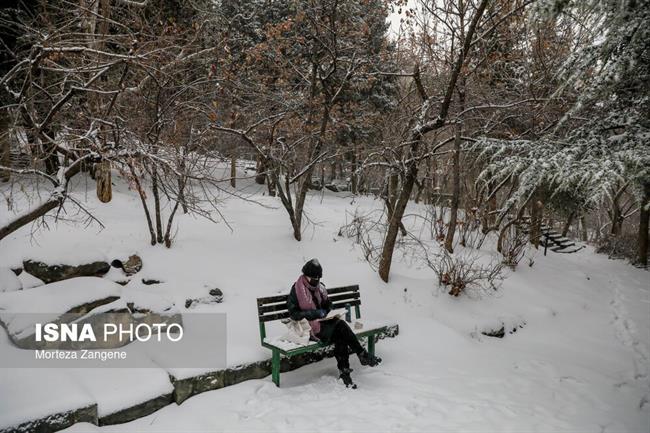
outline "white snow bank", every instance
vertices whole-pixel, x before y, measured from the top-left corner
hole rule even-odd
[[[224,224],[214,224],[183,214],[174,219],[178,229],[172,249],[148,245],[148,234],[138,197],[116,176],[111,205],[100,204],[90,193],[84,205],[107,225],[101,232],[60,224],[54,230],[38,232],[38,245],[31,245],[29,227],[2,240],[0,262],[13,264],[39,248],[58,252],[62,258],[74,249],[99,249],[110,258],[125,257],[137,250],[146,265],[123,290],[141,289],[167,297],[181,307],[186,299],[206,295],[206,285],[224,290],[224,303],[198,306],[198,311],[228,313],[228,366],[270,358],[270,351],[260,346],[255,298],[287,293],[305,261],[316,256],[323,265],[327,287],[360,284],[363,319],[400,323],[400,336],[377,343],[376,352],[385,361],[377,368],[364,368],[352,357],[353,377],[360,389],[347,391],[337,380],[336,362],[330,359],[283,374],[279,390],[268,377],[196,396],[179,406],[171,405],[147,417],[124,425],[96,428],[106,432],[253,431],[615,431],[647,432],[650,424],[649,379],[650,327],[648,273],[594,253],[592,247],[575,254],[536,254],[533,268],[524,262],[507,278],[501,291],[481,299],[452,298],[437,288],[433,272],[396,250],[389,283],[383,283],[365,261],[362,249],[336,233],[356,209],[382,211],[382,202],[371,197],[339,198],[326,191],[307,195],[306,210],[309,216],[301,243],[293,240],[287,215],[276,197],[261,196],[266,187],[238,181],[238,189],[268,207],[234,199],[220,205],[232,230]],[[25,380],[18,396],[24,406],[40,410],[47,402],[39,398],[41,383]],[[404,223],[408,229],[427,240],[427,227],[420,229],[427,207],[410,203]],[[525,323],[524,327],[502,339],[481,336],[481,329],[516,326]],[[84,201],[83,176],[74,178],[73,193]],[[137,394],[142,387],[157,386],[156,381],[141,383],[136,378],[131,386]],[[107,390],[107,402],[124,398],[120,390]],[[267,336],[281,335],[284,326],[269,324]],[[165,283],[144,287],[141,278],[155,278]],[[493,254],[494,248],[486,243],[480,255]],[[86,425],[69,429],[77,432],[97,429]],[[70,381],[71,394],[82,383]]]
[[[134,309],[145,309],[155,313],[174,313],[178,312],[174,302],[171,298],[159,293],[153,293],[149,291],[128,288],[122,291],[124,303],[133,303]]]
[[[0,369],[0,429],[17,425],[28,421],[42,418],[54,414],[77,409],[91,405],[95,402],[93,397],[72,377],[67,369],[26,369],[13,368],[9,369]],[[4,334],[1,338],[8,338]],[[0,332],[5,333],[1,328]]]
[[[109,297],[121,295],[122,287],[110,281],[95,277],[78,277],[49,284],[28,290],[4,293],[0,293],[0,320],[4,323],[11,334],[15,335],[32,330],[35,317],[24,313],[39,313],[39,320],[54,320],[62,314],[69,311],[73,308],[96,300],[100,300]]]
[[[75,370],[70,370],[70,374],[74,381],[80,385],[98,404],[98,416],[102,417],[136,405],[169,393],[173,392],[173,387],[166,372],[150,361],[143,358],[137,363],[144,368],[104,368],[100,369],[90,368],[79,368]],[[133,353],[128,355],[132,357]]]

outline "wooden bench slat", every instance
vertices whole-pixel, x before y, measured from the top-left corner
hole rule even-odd
[[[329,296],[329,298],[333,303],[336,302],[347,300],[353,301],[356,299],[360,298],[360,293],[356,292],[352,292],[354,293],[349,293],[331,296]]]
[[[355,299],[357,300],[348,301],[344,301],[336,302],[332,304],[332,310],[336,309],[345,308],[345,304],[350,304],[351,307],[361,305],[361,303],[360,299]]]
[[[288,293],[287,294],[271,296],[267,297],[257,298],[257,303],[258,307],[276,303],[286,302],[287,297]],[[348,292],[359,292],[359,285],[353,285],[351,286],[346,286],[338,287],[327,289],[328,294],[336,294]]]
[[[291,317],[290,316],[289,312],[285,310],[278,313],[269,314],[265,314],[259,315],[259,322],[266,322],[275,320],[279,320]],[[344,301],[336,302],[332,304],[332,309],[336,309],[345,308],[346,303],[351,305],[349,306],[356,306],[361,305],[360,299],[349,301]]]
[[[287,304],[286,302],[282,304],[267,305],[258,307],[258,311],[259,315],[263,315],[263,314],[276,311],[280,311],[287,310]]]
[[[287,318],[291,317],[290,316],[288,311],[272,314],[262,315],[259,316],[259,321],[262,322],[266,322],[275,320],[279,320]]]
[[[258,313],[260,316],[269,312],[282,311],[287,310],[287,303],[286,302],[282,303],[272,304],[270,305],[258,306]],[[353,292],[344,294],[331,296],[329,298],[333,303],[340,302],[352,302],[357,299],[360,298],[360,294],[357,292]]]
[[[289,293],[286,294],[260,298],[257,298],[257,302],[258,306],[275,303],[282,302],[286,302],[288,294]]]
[[[333,294],[345,292],[359,292],[359,286],[357,285],[354,285],[350,286],[346,286],[338,287],[327,289],[328,294]]]

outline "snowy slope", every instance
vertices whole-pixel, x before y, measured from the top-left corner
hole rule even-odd
[[[349,211],[380,208],[382,203],[366,196],[355,200],[344,194],[312,193],[306,207],[311,221],[300,244],[293,240],[288,219],[278,200],[260,194],[264,190],[248,182],[242,188],[267,207],[235,199],[228,199],[221,207],[230,227],[185,216],[178,217],[179,229],[172,249],[148,246],[148,235],[137,196],[117,180],[112,204],[103,206],[88,194],[88,206],[108,228],[102,230],[59,224],[55,230],[39,232],[32,244],[28,227],[1,242],[0,264],[14,266],[26,258],[49,257],[79,261],[87,249],[91,259],[100,255],[110,260],[136,253],[143,257],[143,270],[124,288],[162,294],[182,307],[186,298],[204,296],[209,288],[219,287],[224,293],[224,303],[196,308],[228,313],[228,365],[268,358],[271,354],[259,345],[255,297],[286,293],[306,260],[317,256],[324,267],[324,282],[329,286],[360,284],[365,318],[400,323],[400,336],[379,342],[376,349],[385,362],[374,370],[352,362],[359,390],[346,390],[337,380],[334,360],[328,360],[282,375],[282,388],[276,389],[268,377],[196,396],[179,406],[171,405],[145,418],[122,425],[99,428],[81,423],[68,431],[458,431],[650,431],[649,375],[650,307],[648,273],[596,254],[589,248],[574,255],[536,255],[533,268],[524,263],[514,272],[510,272],[500,292],[486,299],[452,298],[438,290],[432,270],[404,260],[394,263],[390,283],[384,284],[365,262],[359,248],[337,234]],[[108,404],[105,414],[119,409],[119,395],[125,391],[107,386],[111,372],[78,373],[59,387],[66,396],[94,395]],[[42,408],[55,406],[53,397],[36,395],[28,389],[38,386],[28,373],[4,371],[0,386],[3,399],[11,391],[15,404]],[[164,386],[154,376],[129,384],[129,372],[123,372],[125,386],[130,386],[141,401]],[[501,340],[480,335],[482,329],[505,325],[524,326]],[[11,407],[0,407],[0,425],[8,425],[25,415],[18,416]],[[18,393],[6,381],[23,378],[24,388]],[[164,283],[145,287],[140,278],[156,278]],[[80,200],[86,199],[80,180],[76,192]],[[424,212],[422,206],[412,206],[410,213]]]

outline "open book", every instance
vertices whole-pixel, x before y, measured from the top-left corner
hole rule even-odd
[[[336,309],[338,310],[334,310],[330,311],[326,317],[317,320],[322,321],[323,321],[335,319],[344,319],[346,311],[345,309]]]

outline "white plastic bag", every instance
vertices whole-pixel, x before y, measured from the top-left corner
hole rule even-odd
[[[284,324],[287,326],[287,333],[281,339],[292,342],[299,345],[307,345],[309,341],[310,335],[311,327],[309,323],[306,319],[299,320],[301,321],[290,320]]]

